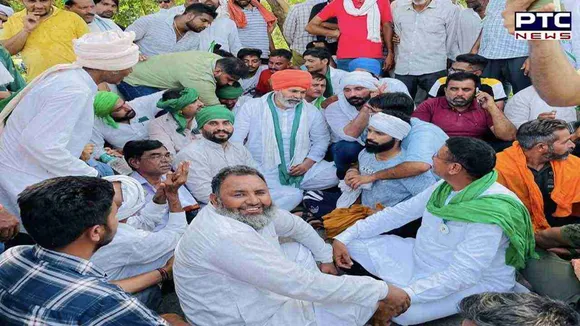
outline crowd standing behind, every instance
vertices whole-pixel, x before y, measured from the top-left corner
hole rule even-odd
[[[257,0],[187,0],[180,6],[173,0],[158,0],[159,11],[139,18],[124,29],[114,22],[120,0],[67,0],[57,7],[53,0],[22,0],[24,9],[17,12],[0,0],[0,325],[347,325],[421,325],[456,314],[467,326],[580,325],[580,161],[576,144],[580,137],[578,77],[580,42],[574,38],[564,41],[523,41],[513,38],[513,12],[527,10],[532,0],[465,0],[465,6],[455,0],[310,0],[272,12]],[[277,25],[290,49],[276,48],[272,38]],[[563,0],[564,9],[580,18],[580,1]]]

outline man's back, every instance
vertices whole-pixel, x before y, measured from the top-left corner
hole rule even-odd
[[[49,325],[167,325],[164,321],[140,304],[137,299],[128,295],[118,287],[106,282],[105,274],[88,261],[77,257],[45,249],[39,246],[21,246],[10,249],[1,256],[0,263],[0,319],[3,325],[28,325],[32,324]]]

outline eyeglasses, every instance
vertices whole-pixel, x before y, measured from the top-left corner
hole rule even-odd
[[[167,4],[171,2],[173,0],[158,0],[158,3],[163,3]]]
[[[173,159],[173,155],[170,153],[163,154],[155,153],[156,154],[151,154],[151,155],[147,157],[143,157],[143,159],[149,159],[158,161],[164,158],[165,159],[168,161],[172,161]]]

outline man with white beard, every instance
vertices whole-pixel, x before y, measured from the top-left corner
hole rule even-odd
[[[202,209],[191,224],[175,250],[174,277],[177,293],[183,310],[189,322],[196,325],[261,325],[265,326],[282,325],[305,326],[327,325],[340,326],[364,325],[374,314],[375,322],[384,324],[393,316],[404,312],[410,303],[401,289],[368,277],[326,275],[337,273],[332,261],[331,249],[306,222],[300,218],[274,206],[263,175],[256,170],[245,166],[235,166],[222,169],[212,180],[211,203]],[[278,237],[291,238],[294,242],[280,244]],[[317,268],[316,261],[322,263]]]

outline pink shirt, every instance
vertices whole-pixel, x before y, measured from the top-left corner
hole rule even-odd
[[[467,110],[461,113],[456,111],[449,106],[445,97],[438,97],[427,100],[418,106],[412,116],[434,124],[441,128],[449,137],[460,136],[464,136],[478,138],[483,138],[488,132],[489,128],[493,126],[493,121],[491,116],[488,111],[482,108],[475,99]]]
[[[337,59],[343,59],[364,57],[369,58],[383,58],[383,43],[377,43],[367,40],[367,16],[353,16],[347,13],[344,8],[343,0],[334,0],[324,8],[317,16],[323,21],[336,17],[338,21],[339,30],[341,34],[338,41]],[[376,0],[380,11],[381,31],[383,23],[392,21],[392,17],[389,0]],[[354,5],[357,9],[363,6],[364,0],[353,0]]]

